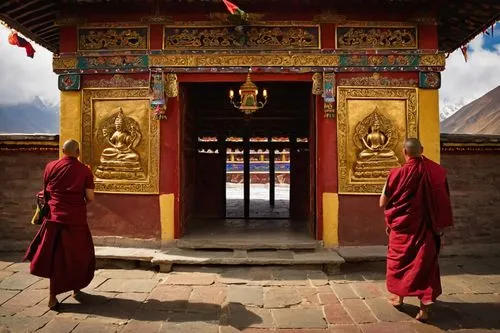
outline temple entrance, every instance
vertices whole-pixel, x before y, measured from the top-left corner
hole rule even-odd
[[[184,112],[183,121],[181,171],[182,176],[181,191],[181,207],[184,238],[210,235],[227,237],[259,235],[265,234],[270,237],[297,235],[309,239],[313,238],[315,230],[314,207],[314,195],[310,185],[314,183],[314,156],[310,154],[314,147],[311,131],[314,105],[309,82],[258,82],[259,87],[268,89],[269,99],[267,106],[248,117],[229,103],[228,92],[231,88],[237,91],[240,82],[217,83],[186,83],[181,85]]]
[[[270,143],[269,138],[255,138],[250,138],[248,143],[244,145],[229,145],[234,148],[226,148],[226,218],[263,219],[290,219],[290,145],[288,137],[272,138]],[[245,167],[248,163],[249,175],[245,178]],[[243,138],[227,138],[226,141],[243,140]],[[245,150],[245,146],[249,151],[248,155]]]

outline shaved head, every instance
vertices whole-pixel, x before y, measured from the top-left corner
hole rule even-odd
[[[408,157],[412,158],[413,157],[420,157],[423,151],[423,147],[420,142],[417,138],[409,138],[405,141],[404,146],[405,153]]]
[[[63,144],[63,153],[66,155],[74,157],[78,157],[79,155],[79,144],[76,140],[70,139]]]

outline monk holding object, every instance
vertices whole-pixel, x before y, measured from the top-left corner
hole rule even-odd
[[[72,290],[75,298],[78,294],[79,290],[87,286],[94,277],[95,265],[95,253],[91,234],[87,224],[86,205],[94,199],[94,184],[92,171],[77,159],[79,155],[79,144],[74,140],[67,140],[63,146],[63,157],[59,160],[53,161],[47,164],[44,174],[44,194],[50,210],[26,253],[24,260],[31,260],[30,270],[31,274],[50,279],[50,296],[48,306],[54,310],[59,303],[55,295]]]
[[[391,170],[382,194],[380,198],[380,207],[385,208],[386,232],[389,237],[389,242],[387,258],[387,290],[396,296],[390,302],[396,307],[400,307],[403,303],[405,296],[417,296],[420,300],[420,310],[415,319],[422,321],[428,321],[428,308],[442,292],[438,259],[443,229],[453,225],[451,206],[445,168],[421,155],[424,149],[418,139],[412,138],[406,140],[404,146],[404,154],[406,162],[402,167]]]

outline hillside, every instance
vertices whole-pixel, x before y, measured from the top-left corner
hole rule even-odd
[[[444,133],[469,134],[500,134],[500,85],[483,96],[468,104],[463,107],[454,114],[441,123],[441,132]]]
[[[0,133],[42,133],[59,134],[59,107],[45,104],[39,97],[35,97],[30,103],[26,103],[14,105],[0,105]]]

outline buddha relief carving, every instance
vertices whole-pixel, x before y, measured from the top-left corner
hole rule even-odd
[[[389,118],[386,117],[379,112],[378,107],[375,110],[356,125],[353,138],[355,145],[359,148],[353,168],[351,179],[353,181],[384,181],[390,170],[401,165],[394,151],[394,147],[398,141],[398,132]]]
[[[125,116],[121,106],[117,112],[103,122],[98,133],[98,139],[104,147],[99,160],[100,163],[96,171],[96,177],[103,179],[132,180],[142,180],[146,179],[146,175],[142,167],[139,154],[134,149],[141,143],[142,136],[139,125],[133,118]]]

